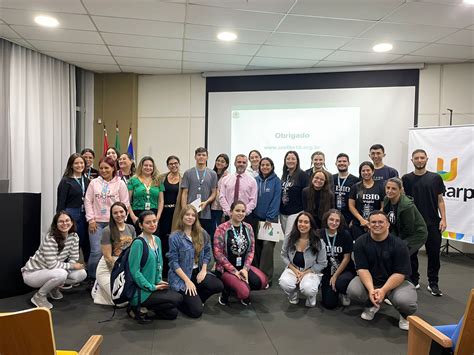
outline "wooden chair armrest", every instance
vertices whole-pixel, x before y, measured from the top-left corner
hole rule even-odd
[[[429,324],[420,318],[416,316],[408,316],[409,326],[411,330],[412,327],[416,328],[430,338],[445,348],[452,348],[452,343],[451,339]]]
[[[100,347],[103,340],[103,336],[101,335],[92,335],[84,345],[79,352],[79,355],[99,355],[100,353]]]

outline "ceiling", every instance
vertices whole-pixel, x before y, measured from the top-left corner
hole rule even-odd
[[[142,74],[172,74],[214,71],[345,66],[352,65],[410,63],[447,63],[474,62],[474,5],[463,4],[461,0],[427,0],[419,1],[387,0],[124,0],[0,0],[0,36],[24,46],[95,72],[132,72]],[[32,19],[39,14],[56,17],[61,24],[54,29],[37,26]],[[233,43],[217,41],[216,34],[223,30],[234,30],[239,38]],[[374,53],[371,48],[374,44],[389,41],[395,46],[390,53]]]

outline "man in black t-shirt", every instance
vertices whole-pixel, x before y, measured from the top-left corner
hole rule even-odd
[[[369,217],[369,224],[370,232],[359,237],[354,246],[354,258],[358,276],[354,278],[348,286],[347,293],[351,300],[369,305],[361,314],[362,319],[370,321],[379,310],[385,298],[389,299],[393,305],[400,313],[399,328],[408,331],[408,323],[406,317],[415,313],[417,309],[417,294],[414,285],[405,279],[411,274],[411,269],[408,248],[401,239],[389,234],[389,222],[386,214],[381,211],[373,211]]]
[[[428,159],[426,152],[421,149],[417,149],[412,154],[412,160],[415,170],[411,173],[405,174],[402,178],[405,193],[413,198],[414,202],[424,219],[428,230],[428,237],[425,246],[428,259],[427,273],[429,285],[427,287],[433,296],[441,296],[443,295],[438,286],[440,265],[440,250],[442,238],[441,234],[446,228],[446,212],[443,194],[446,190],[444,183],[440,175],[426,170],[426,166]],[[419,278],[417,252],[411,255],[414,270],[412,276],[414,284],[419,288]]]
[[[348,168],[350,164],[349,157],[346,153],[339,153],[336,159],[336,166],[338,170],[338,173],[333,175],[333,189],[335,197],[335,207],[340,210],[345,219],[347,226],[352,222],[353,216],[351,212],[349,211],[348,202],[350,190],[353,185],[359,181],[357,177],[353,175],[348,172]]]
[[[386,156],[384,146],[380,144],[375,144],[370,147],[369,152],[369,157],[373,162],[375,168],[373,178],[374,181],[380,181],[384,184],[390,178],[399,176],[397,170],[383,163],[383,158]]]

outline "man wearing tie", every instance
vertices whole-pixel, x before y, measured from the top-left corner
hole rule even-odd
[[[230,207],[232,203],[239,200],[245,203],[246,207],[246,215],[248,216],[256,206],[257,200],[257,192],[258,190],[255,178],[246,173],[247,165],[248,165],[247,156],[243,154],[238,154],[235,158],[234,165],[236,169],[236,173],[230,174],[223,178],[220,190],[219,201],[226,217],[230,215]]]

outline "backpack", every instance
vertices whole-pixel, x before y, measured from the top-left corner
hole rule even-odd
[[[134,240],[131,245],[124,250],[122,252],[116,261],[111,272],[111,298],[114,305],[121,305],[132,300],[136,292],[138,292],[139,307],[140,303],[141,289],[135,282],[132,277],[129,266],[129,257],[131,246],[139,239],[143,245],[143,251],[140,263],[140,271],[144,266],[148,258],[148,246],[146,242],[143,238],[139,237]]]

